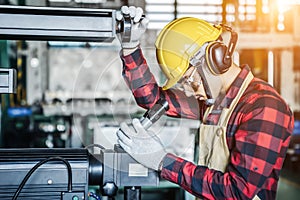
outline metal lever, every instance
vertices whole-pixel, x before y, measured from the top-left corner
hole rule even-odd
[[[121,33],[123,34],[122,41],[123,42],[130,42],[131,32],[132,21],[130,15],[123,15],[124,19],[122,21],[118,21],[117,24],[116,29],[116,33]]]
[[[130,42],[131,38],[131,27],[133,22],[131,21],[133,21],[130,16],[131,15],[123,15],[123,19],[124,18],[122,21],[118,21],[116,24],[116,33],[120,33],[123,34],[122,38],[122,42]],[[144,15],[142,15],[141,19],[142,21],[144,17],[146,16]]]
[[[154,106],[145,113],[141,119],[140,118],[141,123],[145,129],[147,129],[159,119],[169,108],[169,106],[167,101],[163,99],[159,99]]]

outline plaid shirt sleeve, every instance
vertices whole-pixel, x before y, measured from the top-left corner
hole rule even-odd
[[[166,90],[162,90],[162,88],[158,86],[157,82],[154,77],[149,68],[140,48],[139,47],[136,51],[129,55],[126,56],[120,55],[123,65],[123,70],[122,74],[127,85],[132,92],[138,105],[146,109],[151,108],[159,98],[163,98],[167,100],[169,104],[169,110],[165,113],[169,116],[186,118],[193,119],[198,119],[202,116],[205,109],[205,105],[198,101],[193,97],[188,97],[181,91],[172,89]]]
[[[293,129],[293,117],[292,113],[286,104],[276,92],[269,86],[263,82],[255,79],[248,88],[235,110],[229,122],[227,129],[227,140],[230,152],[230,159],[225,173],[194,164],[169,153],[163,160],[163,167],[161,173],[161,177],[177,184],[196,196],[206,199],[252,199],[256,194],[262,199],[275,199],[280,170],[282,166]]]

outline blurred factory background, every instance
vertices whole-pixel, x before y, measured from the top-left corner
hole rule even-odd
[[[45,41],[27,40],[0,40],[0,68],[15,68],[17,72],[17,94],[1,94],[1,122],[0,143],[2,148],[20,147],[41,148],[72,148],[83,147],[93,144],[100,144],[106,148],[111,148],[116,141],[115,133],[120,122],[130,120],[134,117],[140,117],[146,111],[137,106],[121,75],[122,64],[119,58],[120,44],[115,38],[113,41],[95,42]],[[141,42],[142,47],[151,69],[159,83],[164,83],[164,78],[156,62],[154,43],[157,35],[162,27],[173,19],[184,16],[192,16],[201,18],[214,23],[225,23],[231,25],[239,34],[239,40],[236,53],[234,58],[236,63],[248,63],[253,71],[254,75],[267,81],[275,87],[291,107],[295,114],[295,128],[279,186],[278,199],[297,199],[300,194],[300,29],[298,23],[300,16],[300,0],[201,0],[49,0],[0,0],[0,4],[5,5],[62,7],[104,9],[118,9],[123,5],[141,6],[150,20],[149,27]],[[199,123],[195,122],[169,118],[165,117],[154,126],[161,134],[162,141],[175,143],[173,151],[192,161],[197,152],[195,139]],[[176,186],[166,183],[157,188],[150,188],[147,194],[149,199],[192,199],[188,195]]]

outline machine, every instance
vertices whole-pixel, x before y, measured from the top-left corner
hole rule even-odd
[[[27,200],[42,199],[52,199],[71,200],[88,199],[88,186],[98,186],[102,196],[106,196],[110,199],[113,199],[119,187],[124,187],[124,199],[141,199],[141,186],[157,186],[159,181],[157,172],[146,168],[133,159],[121,148],[117,144],[113,149],[101,149],[99,154],[91,154],[88,149],[80,148],[16,148],[0,149],[0,199],[6,200],[17,199]],[[130,37],[129,32],[131,23],[129,19],[116,23],[114,10],[102,10],[94,9],[34,7],[20,6],[0,6],[0,39],[9,40],[44,40],[67,41],[76,41],[109,42],[114,39],[116,32],[123,32]],[[163,115],[168,108],[167,101],[160,100],[140,119],[145,128],[148,128]],[[0,92],[5,93],[15,93],[15,81],[14,71],[5,71],[0,78],[0,82],[3,88]]]
[[[100,154],[95,154],[89,153],[88,149],[56,148],[51,149],[47,148],[34,148],[0,149],[0,196],[2,200],[19,199],[25,200],[42,199],[56,199],[67,200],[88,199],[88,186],[95,185],[99,186],[102,195],[111,198],[115,196],[119,187],[124,187],[124,191],[125,199],[141,199],[141,186],[158,186],[159,180],[157,172],[144,167],[132,158],[119,146],[117,144],[114,149],[101,149]],[[164,100],[160,99],[152,108],[145,113],[141,120],[144,127],[148,128],[161,117],[168,108],[168,103]]]

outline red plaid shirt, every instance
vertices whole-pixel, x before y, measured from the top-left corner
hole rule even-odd
[[[227,143],[230,153],[230,158],[229,163],[224,173],[204,166],[200,166],[176,156],[172,154],[167,154],[163,160],[163,168],[160,175],[164,179],[168,180],[177,184],[194,195],[206,199],[252,199],[256,194],[262,199],[275,199],[279,176],[284,160],[289,143],[294,124],[293,115],[291,111],[285,102],[275,90],[268,84],[260,79],[254,78],[244,93],[230,118],[227,128]],[[181,117],[201,120],[206,108],[204,103],[195,99],[194,97],[186,97],[183,92],[175,89],[163,90],[158,86],[156,81],[149,69],[145,59],[140,49],[125,57],[121,56],[123,63],[123,75],[127,84],[132,91],[138,105],[145,108],[150,108],[161,96],[168,101],[170,108],[167,112],[167,116],[177,117]],[[208,124],[216,124],[219,116],[218,114],[221,109],[229,106],[232,100],[236,95],[245,78],[250,71],[249,67],[245,65],[239,75],[233,83],[226,94],[222,98],[218,99],[213,113],[208,118]]]

